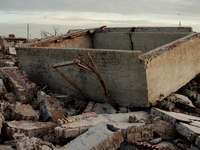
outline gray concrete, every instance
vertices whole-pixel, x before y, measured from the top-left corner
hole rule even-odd
[[[92,44],[94,49],[109,49],[128,50],[139,50],[143,52],[141,53],[145,53],[151,50],[166,44],[183,37],[186,36],[192,33],[186,32],[180,32],[182,33],[176,32],[129,32],[131,33],[125,32],[108,32],[104,33],[96,33],[93,35],[93,39]]]
[[[165,98],[172,92],[174,92],[184,85],[198,74],[200,73],[200,43],[199,34],[191,34],[191,28],[164,28],[152,28],[150,33],[150,28],[146,28],[144,33],[140,32],[124,33],[120,32],[100,33],[95,33],[93,37],[93,47],[99,48],[103,47],[107,49],[85,49],[37,48],[26,48],[18,47],[17,50],[19,64],[19,68],[26,71],[29,75],[30,79],[36,82],[44,82],[48,84],[50,88],[76,97],[80,97],[76,93],[60,85],[62,83],[71,86],[51,67],[51,64],[65,61],[69,61],[80,58],[89,63],[87,55],[88,51],[90,53],[115,102],[123,106],[131,106],[146,107],[150,105],[154,105],[159,101]],[[76,66],[61,67],[63,72],[83,90],[93,101],[101,102],[109,101],[95,74]],[[156,47],[176,39],[178,40],[154,49]],[[125,49],[135,49],[136,46],[140,51],[126,50]],[[122,49],[124,50],[108,50],[109,48],[116,49]],[[177,39],[183,36],[186,36],[181,39]],[[148,51],[142,55],[141,51],[143,52]]]
[[[51,64],[59,62],[68,61],[79,58],[79,57],[88,63],[89,63],[87,52],[89,52],[94,61],[112,96],[116,103],[126,106],[132,105],[135,106],[140,106],[144,107],[148,105],[147,89],[146,76],[145,72],[144,63],[140,61],[139,57],[141,53],[137,51],[119,51],[115,50],[111,51],[107,50],[76,49],[65,49],[43,48],[17,48],[19,65],[19,68],[26,71],[29,75],[29,78],[35,82],[40,82],[42,81],[48,84],[49,87],[60,92],[66,93],[70,95],[79,96],[74,92],[60,85],[62,83],[67,85],[71,87],[65,79],[51,67]],[[98,102],[104,102],[109,101],[102,87],[95,74],[83,69],[76,66],[67,66],[61,68],[64,73],[74,82],[92,99]]]
[[[113,27],[111,28],[109,27],[104,29],[105,31],[114,32],[191,32],[193,31],[191,27]]]

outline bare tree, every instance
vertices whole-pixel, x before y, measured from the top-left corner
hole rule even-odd
[[[58,36],[59,34],[59,26],[57,27],[53,26],[53,32],[52,33],[47,31],[41,30],[41,38],[45,39]]]

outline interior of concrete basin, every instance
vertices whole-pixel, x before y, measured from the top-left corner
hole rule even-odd
[[[95,34],[81,36],[74,39],[69,39],[59,43],[53,43],[48,46],[49,47],[66,48],[83,48],[102,49],[125,50],[142,51],[142,53],[145,53],[164,45],[193,33],[191,27],[142,27],[132,28],[126,27],[128,28],[106,28],[103,30],[97,30],[93,33]]]

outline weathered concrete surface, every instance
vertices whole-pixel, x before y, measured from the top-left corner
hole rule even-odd
[[[172,112],[168,112],[157,108],[152,108],[151,110],[151,114],[155,115],[156,116],[160,116],[162,120],[164,120],[174,125],[178,122],[180,121],[190,123],[192,121],[200,121],[200,118],[199,117],[187,115],[179,113]]]
[[[153,139],[155,129],[155,125],[151,124],[146,124],[148,125],[143,125],[128,127],[126,134],[125,139],[128,142],[144,141],[145,141]]]
[[[198,34],[193,34],[176,41],[164,46],[144,54],[143,57],[146,65],[146,71],[148,90],[148,95],[149,101],[153,104],[167,96],[172,92],[176,91],[192,79],[198,74],[200,73],[200,65],[199,67],[200,61],[200,35]]]
[[[55,128],[55,132],[57,137],[67,138],[72,137],[76,137],[86,131],[91,127],[98,124],[98,123],[103,122],[110,125],[111,126],[109,127],[114,129],[112,130],[119,129],[123,130],[124,136],[127,136],[126,132],[130,133],[128,135],[134,134],[133,131],[135,127],[137,131],[142,130],[144,130],[144,132],[148,132],[145,127],[145,123],[129,123],[129,116],[136,116],[138,120],[148,120],[148,115],[146,112],[142,111],[137,111],[139,112],[135,112],[120,114],[103,114],[95,116],[91,113],[92,114],[88,113],[79,115],[63,119],[62,119],[59,121],[64,123],[60,123],[59,122],[60,126]],[[141,137],[142,140],[143,135],[139,133],[136,134]],[[127,128],[132,127],[128,132]],[[154,131],[152,130],[151,130],[152,132]]]
[[[41,122],[25,121],[8,121],[4,123],[6,128],[6,134],[10,139],[14,139],[13,137],[15,133],[24,133],[26,136],[33,137],[43,136],[48,133],[46,132],[50,130],[54,130],[54,129],[56,125],[55,123],[51,122]]]
[[[42,115],[43,122],[44,121],[52,120],[52,121],[57,123],[58,119],[64,118],[65,117],[64,112],[64,111],[60,102],[56,99],[51,97],[45,93],[41,91],[38,91],[38,98],[37,100],[39,104],[39,105]]]
[[[65,48],[92,48],[92,41],[91,36],[87,35],[85,35],[83,36],[77,37],[73,39],[66,39],[66,40],[59,42],[58,40],[58,43],[52,43],[46,47],[50,47]]]
[[[185,137],[190,141],[193,142],[199,135],[200,137],[200,128],[198,127],[193,126],[185,123],[181,123],[181,122],[177,124],[176,125],[176,131],[178,132]]]
[[[83,60],[89,64],[87,52],[89,52],[97,67],[115,102],[121,105],[126,106],[142,106],[144,107],[148,105],[148,101],[146,83],[146,77],[145,70],[143,62],[140,61],[139,57],[141,53],[137,51],[119,51],[115,50],[111,51],[105,50],[78,49],[64,49],[42,48],[17,48],[18,58],[19,64],[19,68],[26,71],[29,75],[30,79],[37,83],[42,81],[48,84],[50,88],[60,91],[69,95],[73,95],[80,98],[76,93],[60,85],[62,83],[71,86],[67,81],[52,68],[50,66],[54,63],[73,60],[80,57]],[[67,66],[61,68],[64,73],[74,82],[92,99],[98,102],[104,102],[109,101],[102,87],[95,74],[83,69],[76,66]]]
[[[20,105],[16,105],[16,106],[13,111],[11,115],[11,119],[14,120],[25,120],[30,121],[28,120],[38,121],[39,119],[39,117],[37,113],[35,112],[37,111],[34,111],[31,105],[27,104],[28,105],[22,104]]]
[[[103,123],[100,123],[95,126],[91,127],[88,131],[78,137],[74,140],[68,143],[67,145],[63,146],[63,148],[65,148],[69,150],[75,149],[84,150],[86,149],[91,150],[95,149],[96,150],[103,150],[101,149],[110,150],[114,150],[120,147],[120,145],[124,140],[122,136],[122,131],[119,131],[121,130],[115,132],[111,131],[107,128],[107,125]]]
[[[105,33],[95,33],[93,36],[93,48],[96,49],[109,49],[128,50],[139,50],[143,52],[141,53],[144,53],[154,49],[158,47],[169,43],[173,41],[188,35],[189,34],[191,33],[186,32],[178,33],[174,32],[109,32]]]
[[[20,102],[25,103],[33,99],[35,93],[37,89],[37,88],[36,84],[28,79],[27,78],[27,74],[23,71],[17,69],[11,68],[2,68],[1,70],[0,68],[1,77],[3,77],[3,80],[7,89],[15,94]]]
[[[18,59],[19,63],[19,68],[26,71],[31,79],[36,82],[42,81],[48,84],[50,88],[64,92],[70,95],[78,96],[77,94],[61,86],[60,83],[67,83],[55,70],[49,67],[52,64],[65,61],[68,61],[79,58],[79,57],[88,63],[87,53],[89,52],[93,59],[109,90],[115,102],[123,106],[131,106],[146,107],[150,105],[155,105],[159,101],[165,98],[172,92],[177,90],[193,78],[194,78],[196,74],[200,73],[199,66],[200,58],[200,41],[198,33],[190,34],[188,29],[188,36],[163,46],[150,51],[142,55],[140,51],[115,50],[79,49],[64,49],[42,48],[17,48]],[[99,82],[94,74],[76,66],[68,66],[66,67],[62,67],[62,71],[86,93],[92,100],[99,102],[104,102],[108,100]],[[101,34],[117,34],[113,32],[111,33],[96,33]],[[180,32],[179,38],[183,34]],[[128,33],[119,33],[123,35]],[[175,34],[177,33],[171,33],[171,35]],[[149,36],[152,33],[148,33]],[[189,72],[186,75],[185,72]]]
[[[110,28],[108,27],[104,29],[105,31],[112,32],[193,32],[192,28],[190,27],[114,27]]]
[[[176,136],[175,129],[174,125],[171,124],[165,121],[161,120],[160,120],[156,122],[155,125],[155,132],[161,137],[163,138],[161,139],[167,140],[171,140],[175,139]]]

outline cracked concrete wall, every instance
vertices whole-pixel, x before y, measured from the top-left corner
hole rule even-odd
[[[65,79],[51,67],[50,68],[51,64],[81,58],[89,64],[89,60],[87,56],[87,52],[89,52],[95,63],[111,94],[116,103],[126,106],[138,106],[145,107],[148,103],[147,90],[146,75],[145,71],[144,64],[140,59],[141,52],[137,51],[104,50],[78,49],[40,48],[20,48],[16,48],[18,56],[19,68],[27,72],[30,79],[36,82],[44,82],[49,85],[49,87],[55,90],[72,95],[79,96],[74,92],[60,85],[60,83],[66,84],[71,87]],[[61,70],[74,82],[92,99],[99,102],[104,102],[109,101],[102,87],[95,74],[83,69],[76,66],[68,66],[64,67],[61,67]]]
[[[148,89],[148,95],[149,101],[153,104],[167,96],[172,92],[176,91],[183,86],[192,79],[198,74],[200,73],[200,34],[192,34],[194,35],[190,35],[164,46],[151,51],[151,52],[144,54],[143,56],[146,63],[146,70]]]
[[[101,33],[95,33],[92,38],[93,42],[93,48],[96,49],[109,49],[128,50],[139,50],[143,53],[147,52],[156,48],[183,37],[191,33],[189,32],[143,32],[105,32]]]

